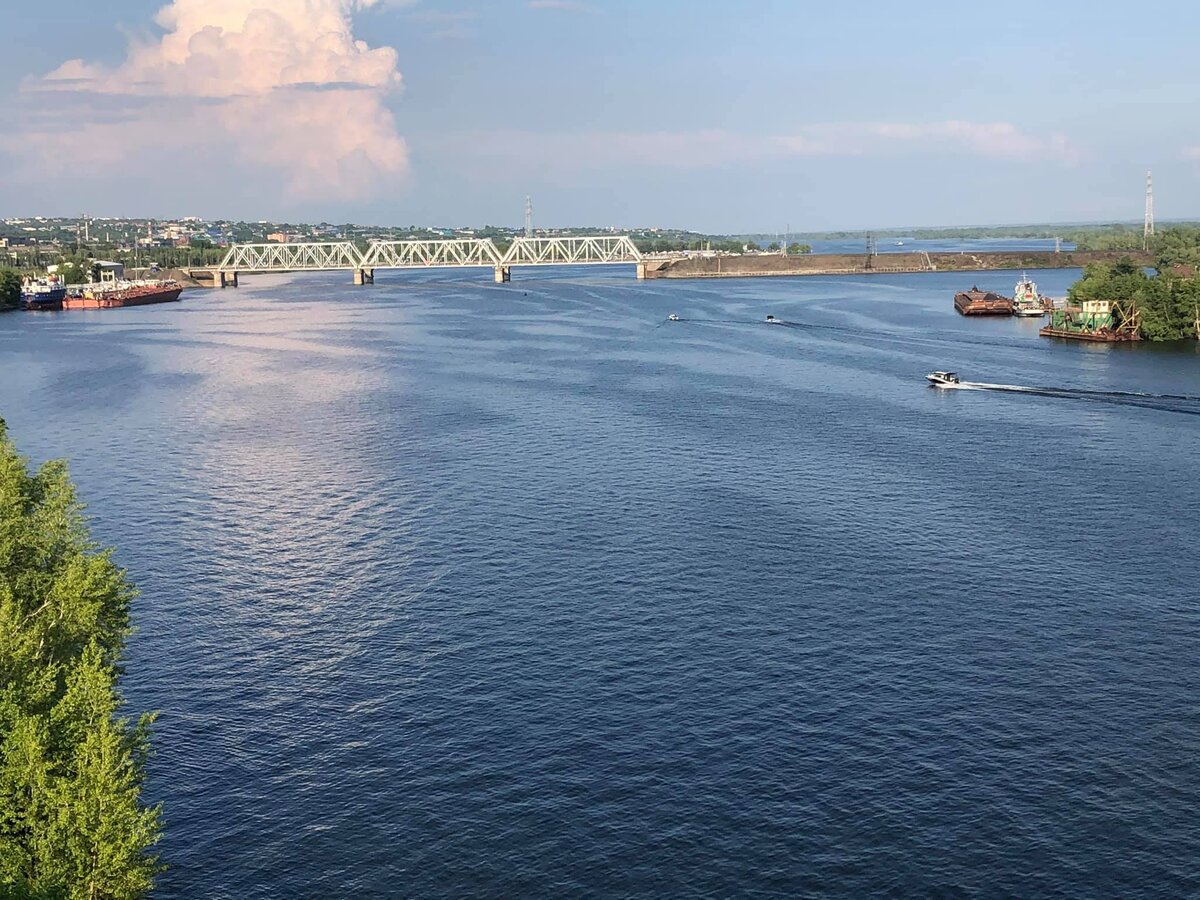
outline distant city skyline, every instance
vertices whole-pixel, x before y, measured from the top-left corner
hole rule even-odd
[[[1158,222],[1200,217],[1200,62],[1191,45],[1200,28],[1200,8],[1180,2],[1150,2],[1134,20],[1104,13],[1105,4],[1012,2],[1002,14],[937,0],[913,8],[807,7],[775,0],[736,10],[716,2],[519,0],[492,3],[397,0],[263,0],[117,0],[103,7],[80,0],[23,4],[0,43],[0,216],[89,214],[169,219],[187,215],[257,221],[522,227],[526,194],[535,200],[534,226],[662,227],[716,234],[852,230],[1141,220],[1145,172],[1154,169]]]

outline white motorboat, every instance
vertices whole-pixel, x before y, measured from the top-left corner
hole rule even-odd
[[[679,321],[680,317],[674,313],[672,313],[667,316],[668,321]]]
[[[936,371],[931,373],[927,374],[926,378],[934,385],[940,387],[951,387],[956,386],[961,382],[956,373],[948,371]]]

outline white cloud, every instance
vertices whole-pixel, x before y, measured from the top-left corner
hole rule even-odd
[[[132,40],[124,63],[111,68],[74,58],[43,78],[27,81],[23,87],[31,112],[11,146],[31,174],[61,170],[94,175],[139,155],[148,142],[198,161],[213,160],[242,166],[273,180],[293,199],[353,198],[364,195],[380,179],[398,179],[408,172],[408,153],[385,99],[403,87],[396,52],[389,47],[373,48],[353,36],[352,15],[357,10],[396,3],[376,0],[174,0],[154,17],[162,33],[153,39]]]
[[[559,164],[599,167],[629,163],[677,168],[707,168],[788,158],[848,156],[881,156],[907,153],[960,154],[1003,160],[1049,160],[1071,166],[1079,161],[1079,152],[1063,134],[1031,135],[1006,122],[973,122],[954,120],[929,123],[831,123],[811,125],[783,134],[755,135],[719,129],[650,132],[536,133],[512,131],[468,138],[471,144],[499,157],[544,159]]]

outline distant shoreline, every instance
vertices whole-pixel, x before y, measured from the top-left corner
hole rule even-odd
[[[726,278],[784,276],[906,273],[913,272],[967,272],[1018,269],[1080,268],[1089,264],[1127,258],[1146,266],[1154,265],[1151,254],[1110,251],[1073,251],[1067,252],[1037,251],[979,252],[964,251],[952,253],[888,253],[871,257],[861,254],[809,254],[793,256],[717,256],[645,261],[645,278]]]

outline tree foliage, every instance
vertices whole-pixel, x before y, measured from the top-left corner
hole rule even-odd
[[[0,310],[6,310],[15,309],[19,306],[21,290],[21,278],[18,272],[9,268],[0,268]]]
[[[1156,276],[1149,275],[1138,265],[1126,258],[1113,263],[1092,264],[1086,267],[1082,277],[1069,288],[1068,301],[1073,304],[1089,301],[1106,301],[1126,310],[1136,306],[1142,337],[1153,341],[1176,340],[1184,338],[1200,338],[1200,281],[1198,277],[1163,267]]]
[[[1159,272],[1166,272],[1177,267],[1188,267],[1195,271],[1200,271],[1200,226],[1174,226],[1163,230],[1153,238],[1152,248],[1156,255],[1156,264]]]
[[[727,253],[743,253],[747,245],[742,241],[738,240],[699,238],[689,240],[664,238],[645,238],[633,237],[633,242],[640,252],[647,253],[658,253],[691,251],[695,252],[708,251]]]
[[[71,285],[77,285],[86,283],[89,279],[89,268],[79,263],[72,260],[60,264],[57,272],[64,284]]]
[[[152,850],[161,834],[160,808],[144,806],[140,797],[153,715],[142,715],[135,724],[122,715],[117,683],[133,590],[109,553],[93,546],[64,462],[48,462],[32,475],[11,443],[0,419],[0,897],[76,900],[121,900],[147,895],[160,865]]]

